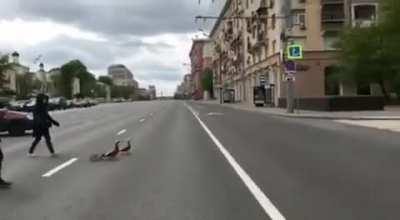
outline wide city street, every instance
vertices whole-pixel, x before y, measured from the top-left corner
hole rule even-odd
[[[154,101],[114,104],[105,104],[86,109],[76,109],[51,113],[53,117],[61,123],[61,127],[51,129],[56,150],[60,156],[56,158],[49,157],[44,143],[39,144],[35,158],[26,157],[32,136],[16,137],[3,136],[3,150],[5,154],[4,177],[14,182],[12,190],[0,190],[0,219],[63,220],[95,220],[126,219],[157,220],[238,220],[284,219],[305,220],[315,219],[332,220],[362,219],[367,220],[399,219],[398,207],[400,203],[400,177],[399,173],[400,137],[394,132],[350,125],[328,120],[302,119],[292,119],[210,105],[180,101]],[[105,152],[113,148],[114,142],[118,139],[124,140],[130,138],[135,146],[131,155],[120,155],[116,161],[91,162],[89,158],[92,154]],[[123,130],[127,131],[119,136],[115,135]]]

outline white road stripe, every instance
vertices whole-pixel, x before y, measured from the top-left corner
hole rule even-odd
[[[139,120],[141,123],[142,123],[147,119],[143,118]]]
[[[128,130],[125,129],[123,129],[117,133],[118,136],[123,134]]]
[[[246,172],[237,162],[231,154],[226,149],[205,124],[199,117],[197,113],[191,107],[185,103],[185,105],[190,111],[198,121],[203,128],[227,160],[247,187],[263,209],[268,216],[273,220],[284,220],[286,219],[273,204],[267,197],[263,192]]]
[[[53,175],[63,169],[69,166],[78,160],[78,158],[73,158],[64,163],[58,166],[53,169],[42,175],[42,177],[47,178],[51,177]]]

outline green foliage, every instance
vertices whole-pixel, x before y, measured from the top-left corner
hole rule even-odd
[[[35,81],[34,78],[34,74],[32,73],[27,73],[22,75],[18,74],[16,76],[17,94],[17,98],[21,99],[25,99],[30,98],[30,97],[35,89],[38,89]],[[39,89],[40,87],[40,81],[39,83]]]
[[[94,92],[97,85],[97,83],[96,79],[94,75],[88,72],[84,73],[86,74],[78,75],[78,77],[80,80],[81,92],[83,96],[88,97],[94,97],[95,93]]]
[[[56,96],[62,96],[63,94],[61,90],[60,92],[60,88],[64,85],[61,84],[63,83],[62,81],[61,74],[54,74],[50,76],[52,83],[51,87],[52,93]]]
[[[211,93],[213,89],[213,73],[211,69],[207,68],[204,71],[202,78],[202,87],[204,91],[209,91]]]
[[[0,96],[5,96],[7,97],[16,95],[16,92],[12,90],[8,89],[2,89],[0,92]]]
[[[390,82],[394,88],[400,88],[400,86],[394,85],[396,82],[400,83],[399,77],[400,71],[400,27],[398,24],[400,17],[400,1],[396,0],[384,0],[381,2],[380,17],[383,17],[378,24],[367,28],[351,27],[347,28],[342,35],[338,47],[341,51],[340,62],[340,70],[338,73],[340,80],[344,81],[348,80],[361,84],[377,83],[381,86],[383,94],[388,98],[386,82]]]
[[[93,91],[96,86],[96,80],[93,74],[89,73],[86,66],[82,62],[78,60],[73,60],[61,66],[61,76],[59,80],[60,83],[58,85],[62,95],[68,98],[72,98],[72,82],[75,77],[80,80],[81,95],[85,97],[87,96],[92,97],[93,95]]]
[[[112,86],[111,89],[111,97],[114,98],[126,98],[124,99],[132,98],[135,94],[135,88],[131,86]]]
[[[113,84],[113,82],[111,78],[107,76],[100,76],[98,80],[98,81],[110,86],[114,85]]]
[[[4,77],[5,72],[10,66],[9,59],[8,55],[5,55],[0,57],[0,88],[3,88],[4,87],[5,79],[5,75]]]

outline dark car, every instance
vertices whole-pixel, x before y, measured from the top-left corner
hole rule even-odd
[[[257,86],[253,88],[253,101],[255,106],[257,107],[261,107],[265,105],[266,103],[266,90],[264,86]]]
[[[18,101],[13,101],[9,102],[8,109],[16,111],[23,111],[26,109],[24,109],[26,104],[30,102],[30,100],[16,100]]]
[[[21,112],[4,109],[0,109],[0,132],[5,132],[5,131],[9,132],[10,135],[15,136],[20,136],[25,134],[25,131],[32,130],[33,126],[33,117],[29,114]]]
[[[33,112],[34,109],[36,105],[36,100],[37,99],[33,98],[32,99],[28,101],[24,104],[23,111],[26,112]]]

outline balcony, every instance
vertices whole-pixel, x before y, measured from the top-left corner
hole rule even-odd
[[[327,2],[323,3],[322,9],[321,20],[322,23],[342,23],[345,21],[345,17],[344,6],[343,2],[341,3],[337,3],[340,1],[333,0],[327,1],[329,0],[324,0]]]

